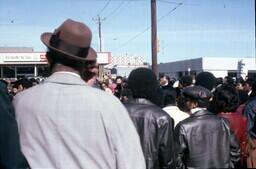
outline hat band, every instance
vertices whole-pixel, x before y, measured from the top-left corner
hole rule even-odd
[[[64,41],[59,38],[59,34],[55,34],[54,36],[53,34],[50,40],[50,45],[53,47],[68,53],[82,58],[86,58],[88,54],[89,50],[90,47],[86,47],[84,48],[75,46]]]

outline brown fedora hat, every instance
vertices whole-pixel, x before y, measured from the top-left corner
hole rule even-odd
[[[59,27],[52,33],[47,32],[42,34],[41,36],[41,40],[48,48],[61,53],[68,58],[76,60],[85,61],[94,60],[97,58],[93,57],[88,57],[88,55],[92,38],[92,34],[90,28],[84,24],[70,19],[68,19],[62,23],[60,27]]]
[[[92,48],[90,48],[87,56],[87,59],[90,60],[94,61],[95,60],[96,62],[97,56],[97,52]]]

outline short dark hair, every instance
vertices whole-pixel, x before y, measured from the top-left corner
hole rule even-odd
[[[223,86],[217,87],[213,94],[213,98],[208,109],[212,112],[216,113],[225,112],[233,112],[238,108],[239,104],[239,95],[236,89],[233,85],[224,84]]]
[[[196,77],[195,82],[196,80],[195,85],[199,85],[204,87],[211,91],[214,87],[215,89],[216,83],[216,79],[214,75],[210,72],[200,72]]]
[[[182,87],[186,87],[192,85],[193,84],[193,80],[192,76],[186,75],[182,77],[181,76],[180,83],[182,86]]]
[[[48,49],[47,54],[46,52],[46,56],[48,60],[48,61],[50,64],[50,68],[52,71],[53,66],[58,63],[72,68],[80,72],[83,70],[85,63],[85,61],[76,60],[72,59],[68,59],[66,56],[66,55],[51,49]]]
[[[128,86],[131,90],[134,98],[145,98],[151,101],[153,101],[158,93],[157,93],[159,89],[158,90],[159,85],[157,79],[157,78],[153,71],[147,68],[145,68],[141,67],[141,68],[134,69],[130,74],[128,78]]]
[[[32,81],[30,81],[30,80],[26,78],[21,78],[23,79],[20,79],[14,83],[18,84],[17,85],[17,86],[22,85],[22,87],[27,89],[28,88],[32,87],[33,85]]]
[[[246,83],[250,85],[252,87],[255,82],[255,80],[251,78],[249,78],[243,83]]]
[[[164,91],[164,106],[170,105],[174,105],[176,104],[177,94],[177,90],[174,88],[168,88],[168,89]]]

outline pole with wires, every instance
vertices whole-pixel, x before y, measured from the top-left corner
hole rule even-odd
[[[152,55],[152,71],[156,74],[154,75],[158,76],[157,59],[157,22],[156,5],[156,0],[151,0],[151,39]]]
[[[102,21],[106,20],[104,19],[106,18],[101,18],[98,14],[97,18],[94,18],[92,19],[96,21],[98,25],[99,37],[99,52],[102,52],[102,40],[101,25]],[[104,72],[104,67],[103,65],[99,65],[99,76],[100,80],[103,80]]]
[[[98,14],[97,18],[94,18],[92,19],[96,21],[98,25],[99,39],[99,51],[102,52],[102,40],[101,25],[102,21],[106,20],[104,19],[106,18],[101,18]]]

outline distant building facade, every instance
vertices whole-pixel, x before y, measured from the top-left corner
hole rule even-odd
[[[117,76],[128,77],[131,71],[136,68],[139,67],[148,67],[148,65],[146,64],[143,56],[135,55],[126,53],[126,54],[115,55],[111,57],[111,63],[105,66],[105,71],[107,75],[111,75],[113,77]]]
[[[48,74],[48,70],[47,66],[48,64],[46,59],[45,52],[34,52],[33,48],[23,47],[1,47],[0,50],[0,77],[3,78],[15,78],[28,77],[43,76],[47,76]]]
[[[0,47],[0,78],[13,78],[34,77],[40,76],[43,77],[47,77],[49,74],[48,63],[46,57],[46,53],[44,52],[34,52],[33,48],[23,47]],[[102,53],[98,53],[97,52],[98,56],[97,60],[98,64],[103,65],[109,64],[111,61],[111,53],[109,52],[100,52]]]
[[[199,73],[203,71],[208,71],[214,74],[216,78],[217,77],[221,77],[224,78],[225,76],[240,77],[240,76],[244,78],[247,76],[252,77],[256,77],[256,62],[255,58],[234,58],[206,57],[202,57],[200,58],[189,59],[185,60],[158,64],[158,67],[159,73],[166,74],[170,76],[170,77],[174,77],[179,78],[184,75],[190,75],[195,76]]]

